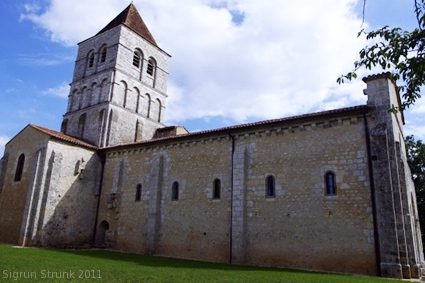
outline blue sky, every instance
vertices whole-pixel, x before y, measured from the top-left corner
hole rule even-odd
[[[242,123],[282,117],[362,104],[367,101],[361,90],[366,87],[361,79],[349,84],[338,86],[335,81],[340,74],[350,71],[359,51],[365,44],[364,39],[356,37],[361,25],[362,1],[347,0],[297,1],[261,0],[135,0],[134,3],[160,47],[171,54],[167,109],[165,113],[167,125],[184,125],[190,131],[203,130]],[[58,131],[67,105],[68,85],[71,81],[77,49],[77,43],[95,34],[128,5],[130,1],[114,0],[27,0],[2,0],[0,4],[0,31],[2,35],[0,59],[0,156],[3,151],[4,144],[30,122]],[[413,12],[413,0],[367,0],[364,28],[369,30],[386,25],[412,29],[416,24]],[[405,113],[406,120],[405,135],[414,134],[417,139],[425,140],[425,102],[422,98],[416,105]],[[359,76],[366,76],[375,72],[361,71]]]

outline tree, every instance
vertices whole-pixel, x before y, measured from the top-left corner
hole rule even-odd
[[[344,75],[342,75],[336,80],[339,84],[343,83],[347,80],[351,80],[357,78],[357,70],[362,67],[370,70],[374,67],[379,66],[384,70],[388,70],[388,78],[395,82],[402,80],[404,83],[398,86],[398,90],[403,100],[401,106],[393,109],[402,111],[414,104],[417,99],[421,97],[420,92],[421,87],[425,84],[425,0],[415,0],[414,4],[418,27],[411,31],[405,31],[398,27],[392,28],[385,26],[379,29],[368,32],[361,30],[357,36],[366,36],[366,39],[373,45],[364,47],[359,53],[359,60],[354,63],[354,70]]]
[[[407,136],[405,139],[407,158],[408,163],[411,170],[413,181],[415,185],[416,194],[418,210],[420,225],[421,225],[422,235],[423,242],[425,243],[425,144],[420,140],[415,140],[413,136]]]

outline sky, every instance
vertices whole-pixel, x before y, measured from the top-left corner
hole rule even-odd
[[[183,125],[191,132],[351,106],[365,104],[367,98],[362,91],[366,86],[360,78],[382,71],[359,70],[359,79],[339,86],[335,80],[342,74],[351,71],[360,49],[366,45],[365,39],[356,35],[363,28],[367,31],[387,25],[412,30],[416,25],[414,14],[413,0],[367,0],[365,10],[365,20],[362,24],[363,0],[302,0],[296,1],[262,0],[133,0],[134,4],[160,47],[171,55],[165,117],[165,125]],[[78,43],[94,35],[130,4],[130,0],[0,0],[0,157],[4,150],[4,145],[29,123],[59,131],[66,105],[76,57]],[[416,139],[425,140],[425,99],[421,98],[415,105],[405,112],[405,135],[414,135]]]

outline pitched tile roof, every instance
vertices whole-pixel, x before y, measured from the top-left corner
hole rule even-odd
[[[60,140],[68,142],[73,144],[91,149],[93,149],[97,150],[98,148],[95,146],[88,143],[59,132],[42,127],[33,124],[29,124],[29,126],[50,136]]]
[[[238,125],[215,129],[196,132],[172,136],[163,137],[132,143],[123,144],[104,148],[102,149],[109,150],[113,150],[130,146],[137,146],[145,144],[153,143],[161,141],[185,138],[189,138],[194,137],[211,134],[222,133],[231,133],[231,131],[244,130],[261,126],[267,126],[275,124],[284,123],[296,122],[302,120],[319,118],[323,118],[334,117],[341,114],[366,113],[370,108],[366,105],[360,105],[356,106],[325,111],[305,114],[301,115],[277,119],[268,120],[251,123],[242,124]]]
[[[122,24],[126,26],[151,43],[155,46],[158,47],[158,46],[155,40],[142,19],[135,6],[132,3],[125,9],[115,18],[99,32],[96,35],[103,33],[113,28]]]

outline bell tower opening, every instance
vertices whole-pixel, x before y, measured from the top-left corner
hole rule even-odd
[[[66,134],[86,141],[99,147],[106,145],[111,146],[153,138],[156,129],[166,127],[163,123],[167,95],[168,63],[170,56],[159,47],[134,5],[131,4],[94,36],[78,44],[78,53],[69,95],[67,112],[64,114],[62,132]],[[143,125],[143,127],[133,127],[137,124]],[[114,115],[104,115],[113,111]],[[80,118],[84,116],[84,124]]]

